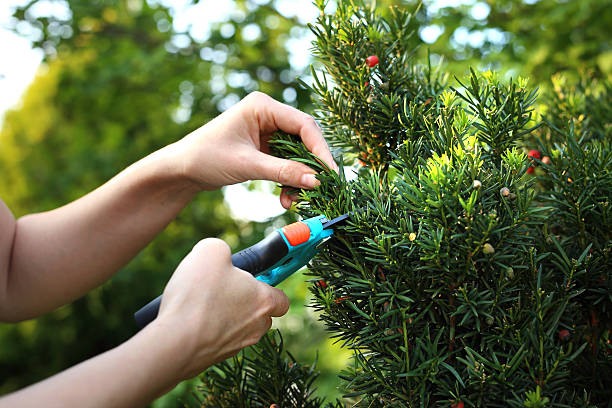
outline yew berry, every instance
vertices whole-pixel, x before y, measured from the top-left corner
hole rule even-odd
[[[376,55],[372,55],[366,58],[366,64],[371,68],[375,66],[379,63],[379,59]]]
[[[535,150],[530,150],[528,153],[528,158],[540,160],[541,156],[541,153],[537,150],[533,149]]]

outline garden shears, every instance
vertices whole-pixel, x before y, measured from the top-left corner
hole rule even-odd
[[[231,259],[234,266],[249,272],[259,280],[270,285],[275,286],[304,266],[318,253],[319,244],[333,235],[333,226],[348,219],[351,213],[347,213],[330,220],[323,215],[317,216],[290,224],[276,230],[257,243],[232,255]],[[141,329],[157,317],[162,297],[161,294],[134,314],[136,322]]]

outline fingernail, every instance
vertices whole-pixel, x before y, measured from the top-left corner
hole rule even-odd
[[[334,162],[333,163],[333,169],[337,172],[335,173],[339,173],[339,169],[338,165]]]
[[[319,185],[320,181],[316,178],[314,174],[304,174],[301,178],[301,182],[304,187],[309,188],[313,188]]]

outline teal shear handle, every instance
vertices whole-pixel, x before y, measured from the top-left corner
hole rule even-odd
[[[293,223],[278,229],[254,245],[232,255],[232,265],[252,273],[257,279],[270,285],[275,286],[308,263],[316,253],[322,240],[332,235],[334,231],[330,227],[336,220],[328,221],[325,216],[322,215]],[[157,317],[161,301],[161,294],[134,314],[135,320],[141,329]]]
[[[287,249],[287,251],[279,260],[259,274],[255,274],[257,279],[270,285],[275,286],[303,267],[314,257],[318,250],[318,246],[324,239],[330,237],[333,233],[333,229],[324,229],[324,224],[327,220],[323,215],[293,223],[281,228],[276,231],[282,238]],[[234,255],[231,260],[234,261]],[[239,251],[236,255],[243,251]]]

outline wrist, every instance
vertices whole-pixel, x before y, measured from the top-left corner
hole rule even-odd
[[[162,191],[173,196],[173,198],[190,200],[198,194],[202,189],[189,175],[186,169],[183,148],[177,143],[173,143],[153,153],[136,163],[137,169],[144,169],[149,176],[158,191]]]
[[[205,125],[187,135],[180,140],[166,147],[168,156],[173,158],[170,160],[177,165],[177,171],[181,179],[190,184],[199,191],[214,190],[221,186],[211,182],[210,178],[220,163],[224,161],[219,155],[219,151],[215,152],[210,150],[217,142],[210,140],[210,135],[209,126]],[[204,172],[203,158],[212,158],[212,162],[207,165]]]
[[[132,338],[137,343],[143,343],[136,346],[143,347],[148,355],[154,356],[157,363],[162,371],[165,378],[162,385],[166,387],[170,386],[184,380],[185,364],[187,360],[185,355],[187,347],[182,342],[182,338],[175,328],[166,324],[161,319],[157,318],[140,331],[137,335]]]
[[[199,352],[202,348],[197,342],[198,336],[190,334],[186,328],[189,323],[185,323],[178,326],[170,319],[163,316],[159,316],[155,320],[145,327],[139,334],[146,338],[145,344],[147,344],[148,352],[156,355],[159,360],[161,368],[168,377],[166,386],[173,386],[179,382],[185,380],[192,378],[214,363],[211,356],[210,360],[205,356],[203,360]]]

